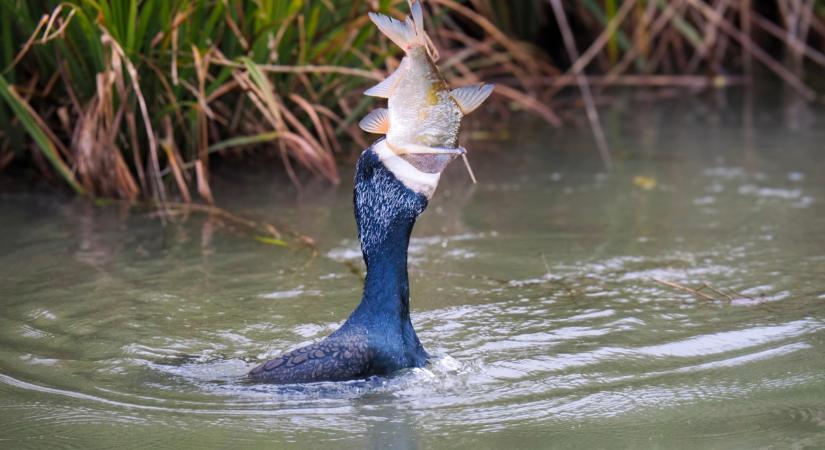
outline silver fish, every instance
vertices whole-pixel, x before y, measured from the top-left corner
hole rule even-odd
[[[462,117],[474,110],[493,92],[494,84],[482,84],[466,86],[451,90],[435,64],[435,50],[423,27],[423,11],[419,0],[411,2],[411,14],[402,21],[375,13],[369,13],[370,19],[384,34],[405,51],[405,55],[397,69],[383,81],[364,92],[365,95],[388,98],[388,108],[375,109],[360,121],[360,127],[368,132],[386,135],[385,144],[396,155],[402,158],[419,170],[429,174],[439,174],[456,156],[463,156],[466,164],[466,150],[458,145],[458,136]],[[475,183],[472,172],[467,164],[470,175]]]

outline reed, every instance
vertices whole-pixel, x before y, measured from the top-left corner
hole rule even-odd
[[[209,162],[217,153],[254,151],[275,156],[297,185],[306,171],[336,183],[340,179],[335,160],[367,145],[356,124],[373,102],[360,94],[400,63],[400,50],[380,37],[365,15],[374,8],[398,17],[406,12],[405,0],[261,0],[242,2],[226,0],[0,0],[0,170],[16,161],[16,167],[34,164],[45,174],[56,174],[78,193],[134,200],[147,197],[159,202],[213,202]],[[452,85],[492,80],[499,84],[488,111],[506,118],[515,109],[525,110],[559,127],[560,92],[598,94],[614,86],[713,88],[751,79],[752,68],[761,65],[809,100],[817,99],[806,67],[825,66],[825,0],[775,0],[767,7],[761,2],[721,0],[585,0],[581,2],[533,0],[506,3],[490,0],[427,0],[428,30],[442,54],[439,64]],[[587,102],[591,123],[598,124],[598,114],[591,100]],[[608,145],[599,143],[604,159],[609,161]]]
[[[326,2],[263,0],[257,2],[136,0],[106,0],[74,2],[2,0],[0,5],[3,33],[2,63],[4,79],[0,87],[7,106],[0,109],[3,154],[25,155],[29,143],[19,135],[20,122],[54,169],[79,192],[131,199],[150,196],[162,201],[175,189],[174,196],[190,201],[193,187],[206,202],[213,202],[209,182],[209,154],[234,144],[268,143],[269,151],[277,153],[289,168],[296,163],[336,183],[338,179],[333,152],[341,133],[355,133],[352,124],[356,108],[351,107],[366,77],[380,78],[379,66],[384,51],[362,51],[374,34],[365,19],[366,2]],[[359,72],[339,76],[321,67],[366,67]],[[287,66],[294,71],[264,75],[269,67]]]

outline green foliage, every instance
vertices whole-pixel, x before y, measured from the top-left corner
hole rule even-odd
[[[190,202],[190,187],[210,202],[209,159],[215,152],[242,151],[251,148],[277,155],[294,181],[296,164],[335,183],[338,179],[335,156],[343,151],[339,138],[348,136],[361,146],[366,144],[355,123],[375,101],[360,94],[397,63],[400,50],[381,37],[365,15],[372,8],[399,18],[407,9],[406,0],[83,0],[0,0],[0,137],[0,167],[33,149],[75,190],[101,196],[167,198],[167,193]],[[796,8],[777,8],[774,18],[754,20],[763,10],[754,6],[750,54],[746,53],[739,8],[729,7],[721,17],[709,0],[675,2],[661,0],[586,0],[565,3],[564,14],[571,16],[580,56],[574,65],[587,74],[610,73],[600,82],[635,85],[708,87],[726,85],[726,74],[737,75],[753,58],[809,99],[817,97],[801,73],[792,73],[760,39],[769,34],[789,51],[825,67],[821,50],[801,47],[778,23],[810,26],[810,45],[816,45],[815,32],[825,26],[825,0],[807,4],[815,13],[803,21]],[[492,108],[507,115],[507,106],[533,112],[555,127],[560,124],[554,95],[580,81],[561,75],[568,70],[557,24],[547,0],[433,0],[427,2],[427,31],[442,55],[440,65],[449,84],[460,85],[486,80],[498,82],[497,96],[509,103]],[[519,39],[543,44],[542,49]]]
[[[8,84],[2,76],[0,76],[0,95],[7,103],[14,114],[33,139],[42,153],[64,179],[77,193],[84,194],[84,189],[77,183],[68,167],[66,166],[52,142],[49,139],[45,131],[38,123],[35,119],[33,114],[28,110],[26,104],[14,90]]]
[[[363,67],[371,71],[383,66],[384,50],[364,50],[365,42],[375,36],[374,27],[366,26],[367,1],[260,0],[252,2],[213,0],[26,0],[0,0],[0,69],[5,78],[2,91],[10,109],[0,105],[0,123],[5,131],[0,137],[0,144],[16,146],[11,120],[20,120],[46,156],[53,155],[54,143],[37,132],[26,112],[27,104],[68,144],[79,130],[97,130],[113,125],[116,135],[111,144],[122,153],[136,175],[146,169],[149,178],[158,177],[171,186],[171,175],[153,170],[152,158],[159,168],[167,162],[150,152],[150,141],[172,141],[183,166],[199,157],[199,148],[210,147],[208,140],[240,139],[237,143],[271,143],[273,139],[259,139],[276,132],[250,108],[238,109],[239,104],[250,106],[251,97],[238,80],[251,75],[256,84],[269,86],[267,94],[276,100],[267,106],[297,110],[295,122],[287,123],[280,132],[309,127],[317,141],[326,130],[313,130],[308,111],[302,111],[285,98],[291,93],[305,99],[307,104],[334,108],[319,119],[331,131],[349,118],[336,107],[340,101],[352,102],[350,90],[359,89],[371,81],[328,73],[266,73],[248,69],[266,65]],[[306,151],[306,145],[295,142],[279,149],[297,160],[296,152]],[[6,80],[27,93],[18,99],[10,95]],[[146,101],[148,115],[141,114],[138,105],[140,95]],[[57,112],[62,110],[70,129],[65,131]],[[95,193],[106,190],[92,183],[84,187]],[[72,171],[54,166],[68,181]],[[102,111],[91,107],[97,102],[106,103]],[[209,117],[207,126],[200,124],[204,117]],[[329,154],[330,148],[315,149]],[[92,153],[109,151],[101,147]],[[115,42],[106,43],[107,34]]]

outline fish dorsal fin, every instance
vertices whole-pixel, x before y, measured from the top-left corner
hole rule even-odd
[[[451,91],[451,96],[455,101],[464,115],[468,114],[477,108],[492,93],[494,86],[493,84],[479,84],[460,87]]]
[[[359,127],[366,132],[377,134],[387,134],[389,130],[389,111],[385,108],[380,108],[372,111],[359,122]]]
[[[399,82],[403,76],[403,69],[405,68],[407,60],[405,56],[402,60],[398,68],[384,80],[368,89],[364,93],[364,95],[376,97],[387,98],[391,96]]]

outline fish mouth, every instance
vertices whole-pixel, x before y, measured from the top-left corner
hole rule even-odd
[[[455,149],[449,149],[456,151],[447,153],[424,153],[406,154],[399,156],[418,170],[422,172],[433,174],[439,174],[454,160],[461,156],[466,154],[466,151],[462,146]]]

